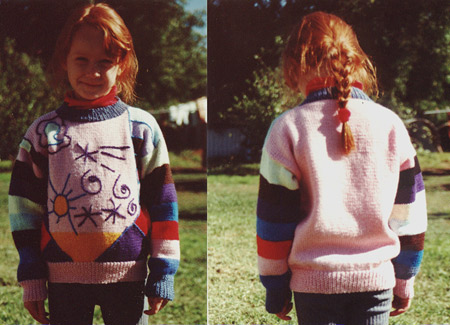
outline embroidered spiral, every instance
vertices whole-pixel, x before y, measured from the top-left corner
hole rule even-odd
[[[134,197],[129,203],[127,209],[128,214],[131,216],[133,216],[137,211],[137,204],[134,203]]]
[[[81,186],[84,192],[94,195],[100,193],[102,189],[102,183],[100,179],[97,176],[93,175],[86,177],[91,171],[91,170],[86,171],[81,178]]]
[[[131,191],[129,187],[125,184],[119,185],[118,187],[119,178],[120,180],[120,175],[119,175],[116,180],[113,187],[113,194],[115,198],[122,199],[126,199],[130,197],[131,193]]]

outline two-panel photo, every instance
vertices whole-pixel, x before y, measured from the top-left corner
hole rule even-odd
[[[0,324],[179,324],[183,325],[258,324],[344,325],[450,324],[450,4],[448,0],[419,1],[371,0],[0,0]]]

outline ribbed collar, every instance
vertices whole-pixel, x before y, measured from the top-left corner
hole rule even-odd
[[[61,118],[72,121],[77,122],[89,122],[102,121],[114,118],[124,113],[127,109],[127,105],[119,99],[115,104],[107,106],[90,109],[77,109],[73,107],[69,107],[65,101],[56,111],[56,112]]]
[[[302,105],[313,102],[321,100],[332,99],[337,99],[337,96],[335,94],[335,89],[337,88],[331,87],[327,88],[322,88],[322,89],[311,92],[307,97],[301,104]],[[363,90],[360,89],[355,87],[352,87],[351,94],[351,98],[361,99],[363,100],[372,101],[369,96],[366,95]]]

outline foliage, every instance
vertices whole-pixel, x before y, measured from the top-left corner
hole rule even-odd
[[[253,72],[262,69],[261,62],[270,69],[276,69],[280,64],[280,52],[291,29],[304,15],[317,10],[333,13],[341,17],[354,28],[362,47],[376,65],[381,90],[379,102],[394,110],[402,117],[421,116],[424,111],[438,107],[442,109],[450,104],[447,94],[450,92],[450,4],[447,0],[411,1],[406,6],[404,1],[374,0],[339,0],[335,1],[323,0],[254,0],[242,1],[208,0],[208,40],[209,62],[208,68],[209,92],[209,120],[212,127],[230,126],[230,107],[238,113],[247,111],[238,108],[249,104],[248,97],[254,102],[259,101],[251,95],[266,90],[272,91],[273,87],[248,90],[248,82],[254,83],[253,87],[267,87],[265,83],[258,83]],[[265,50],[260,60],[255,60],[254,55],[260,53],[261,48]],[[236,104],[236,98],[248,102]],[[261,130],[266,126],[264,120],[261,124]],[[445,116],[441,116],[436,123],[441,122]],[[275,102],[271,107],[277,107],[277,98]],[[263,96],[260,101],[264,102],[267,98]]]
[[[16,45],[14,40],[6,38],[0,46],[0,127],[2,131],[2,139],[0,142],[0,159],[6,159],[15,157],[20,141],[29,125],[40,115],[58,107],[59,103],[51,93],[50,89],[46,86],[44,73],[38,60],[24,53],[20,53],[16,51]]]
[[[299,102],[299,98],[288,92],[286,88],[280,80],[280,68],[274,68],[264,67],[259,70],[254,72],[252,81],[246,80],[249,87],[245,93],[240,96],[235,96],[233,106],[228,109],[226,113],[227,119],[233,125],[239,128],[246,137],[246,147],[250,150],[252,159],[259,159],[260,155],[260,150],[268,129],[272,121],[285,110],[291,108]]]

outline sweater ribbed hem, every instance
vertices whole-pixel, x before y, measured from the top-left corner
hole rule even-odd
[[[24,302],[29,301],[42,301],[46,299],[47,298],[47,294],[46,279],[38,279],[36,280],[29,280],[21,281],[20,284],[23,288],[23,300]]]
[[[374,291],[390,289],[395,286],[395,278],[392,263],[388,262],[372,268],[365,270],[337,271],[332,271],[310,270],[292,268],[292,275],[290,285],[292,291],[299,292],[310,293],[333,294]]]
[[[396,279],[396,285],[394,289],[394,295],[395,295],[401,298],[405,298],[409,299],[413,297],[414,295],[414,283],[415,277],[406,280],[400,279]]]
[[[103,284],[121,282],[128,282],[145,280],[147,273],[146,263],[143,259],[139,261],[115,262],[105,262],[101,263],[97,262],[75,262],[53,263],[47,263],[49,272],[49,282],[60,283],[71,283],[94,284]]]

